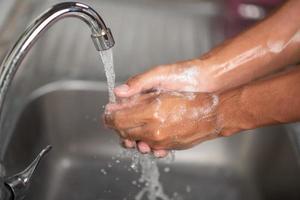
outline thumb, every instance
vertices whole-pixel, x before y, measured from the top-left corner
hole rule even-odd
[[[129,97],[147,90],[158,88],[163,78],[166,73],[166,69],[163,67],[157,67],[155,68],[150,70],[142,74],[137,75],[131,78],[124,84],[119,86],[114,89],[116,96],[121,97]]]

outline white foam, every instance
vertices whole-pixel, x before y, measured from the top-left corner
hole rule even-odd
[[[300,30],[299,30],[286,42],[282,41],[284,40],[280,40],[274,41],[270,40],[267,42],[267,46],[270,52],[275,53],[279,53],[285,49],[285,48],[291,44],[300,42]]]
[[[275,41],[277,42],[268,41],[267,43],[267,47],[268,47],[270,52],[274,53],[278,53],[282,51],[284,47],[284,42],[282,41]]]

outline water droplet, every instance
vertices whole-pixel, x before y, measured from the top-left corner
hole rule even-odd
[[[166,173],[170,172],[170,168],[169,167],[165,167],[164,170],[165,174]]]
[[[105,169],[101,169],[101,173],[105,175],[107,174],[106,170]]]
[[[190,193],[191,192],[191,188],[188,184],[186,187],[186,192]]]

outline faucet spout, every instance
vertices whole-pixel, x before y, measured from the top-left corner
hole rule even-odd
[[[90,7],[82,3],[74,2],[66,2],[55,5],[51,8],[38,17],[25,31],[19,38],[11,50],[4,59],[1,65],[0,72],[0,113],[1,115],[3,103],[9,86],[17,70],[23,59],[40,36],[53,24],[59,20],[66,17],[74,17],[78,18],[82,20],[90,27],[91,31],[91,37],[97,51],[107,50],[114,46],[114,41],[113,37],[109,28],[107,28],[104,22],[98,13]]]

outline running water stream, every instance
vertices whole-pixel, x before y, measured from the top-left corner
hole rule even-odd
[[[135,196],[135,200],[145,200],[143,199],[152,200],[172,200],[164,192],[163,187],[159,180],[160,175],[159,170],[157,163],[157,159],[152,155],[146,155],[140,154],[138,151],[126,150],[122,154],[122,156],[131,158],[131,168],[138,172],[142,173],[138,181],[145,186],[140,190],[140,192]],[[115,87],[115,75],[113,61],[113,56],[112,49],[104,51],[100,51],[100,55],[103,63],[107,80],[108,89],[109,95],[109,103],[115,103],[116,99],[112,89]],[[172,152],[171,156],[175,155]]]
[[[100,56],[102,60],[104,66],[105,74],[107,79],[107,83],[109,96],[109,102],[111,103],[115,103],[116,101],[116,99],[113,90],[115,86],[115,76],[113,58],[113,52],[111,47],[110,49],[103,51],[98,51],[100,52]]]

